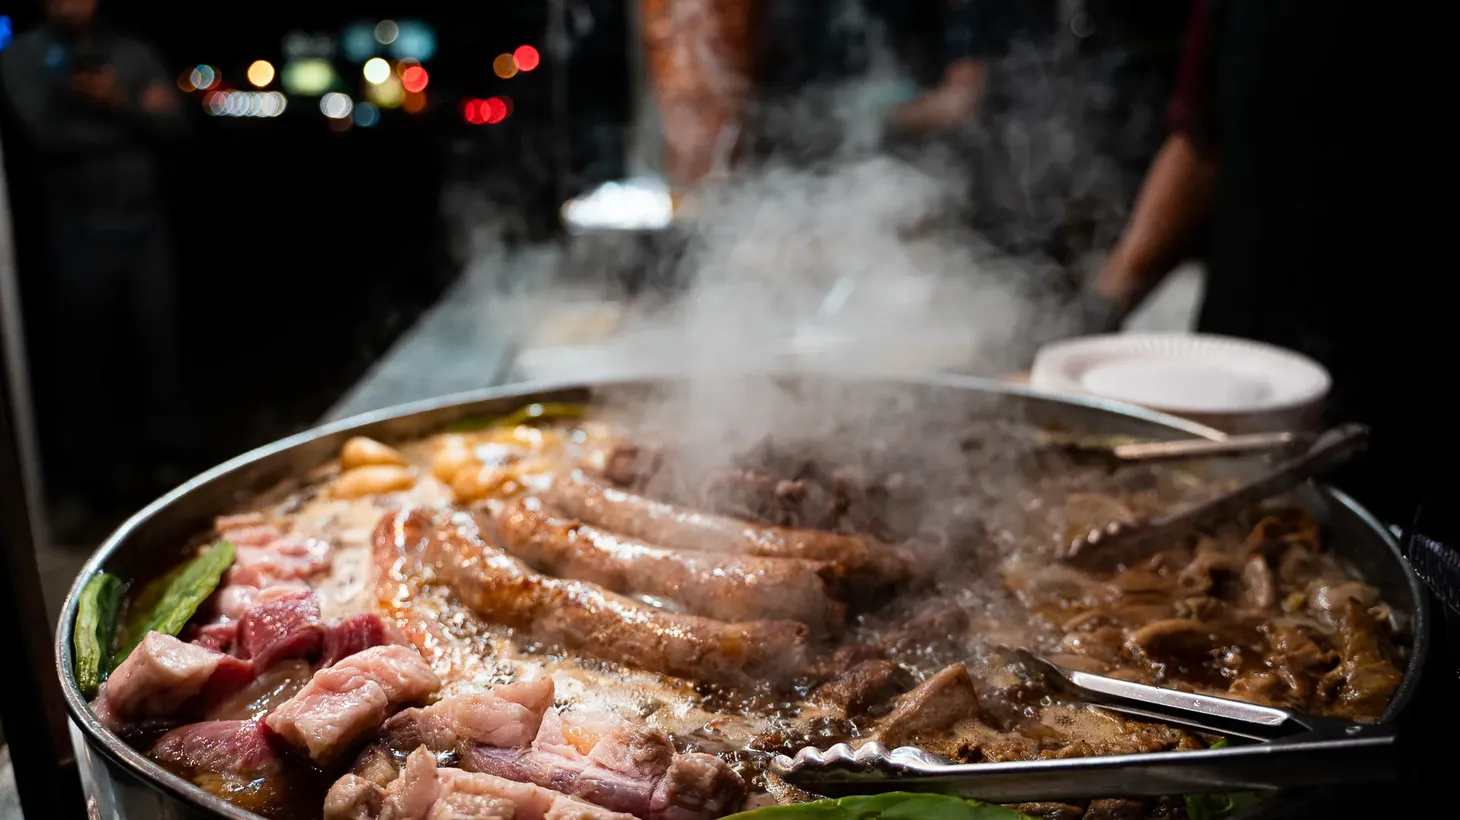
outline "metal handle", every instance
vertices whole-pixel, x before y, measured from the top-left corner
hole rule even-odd
[[[1064,560],[1072,563],[1109,565],[1138,561],[1167,543],[1174,536],[1219,522],[1258,502],[1285,491],[1313,476],[1332,469],[1347,461],[1367,447],[1369,430],[1362,425],[1350,424],[1333,428],[1323,433],[1305,453],[1282,463],[1273,469],[1231,491],[1169,515],[1148,519],[1128,525],[1115,522],[1076,538],[1066,549]]]
[[[1122,461],[1142,461],[1199,457],[1238,455],[1274,450],[1294,444],[1303,438],[1298,434],[1291,432],[1270,432],[1230,436],[1221,440],[1199,439],[1187,439],[1172,441],[1119,444],[1111,448],[1111,454]]]

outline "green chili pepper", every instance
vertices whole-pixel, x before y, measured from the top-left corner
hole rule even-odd
[[[120,579],[105,572],[98,572],[87,582],[79,596],[73,641],[75,675],[77,683],[86,697],[93,697],[109,670],[109,652],[114,632],[117,626],[117,617],[126,587]]]
[[[176,571],[150,605],[134,607],[139,616],[132,620],[113,659],[112,668],[116,668],[151,631],[173,636],[178,634],[201,605],[216,589],[223,575],[232,564],[235,556],[235,545],[229,541],[220,541]],[[151,589],[150,585],[139,597],[137,604],[147,604],[143,599]]]

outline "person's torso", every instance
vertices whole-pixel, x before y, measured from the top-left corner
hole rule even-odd
[[[1344,347],[1356,341],[1355,323],[1379,320],[1403,295],[1385,269],[1385,246],[1398,238],[1397,164],[1407,142],[1400,121],[1387,117],[1386,104],[1398,27],[1372,4],[1331,0],[1232,0],[1213,4],[1209,34],[1212,125],[1219,171],[1212,225],[1208,286],[1202,329],[1255,338],[1305,351],[1323,360],[1344,361]]]
[[[77,215],[110,224],[134,221],[137,214],[155,207],[159,196],[157,156],[140,130],[124,116],[74,102],[59,92],[51,92],[46,115],[55,127],[85,131],[87,150],[79,151],[41,139],[36,146],[43,193],[54,207],[76,210]],[[91,43],[79,44],[43,28],[16,42],[17,52],[7,60],[6,72],[19,75],[11,81],[44,83],[55,89],[63,89],[77,68],[109,68],[130,100],[137,101],[149,81],[145,50],[139,43],[123,37],[100,34]]]

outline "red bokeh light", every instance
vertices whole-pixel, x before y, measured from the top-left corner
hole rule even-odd
[[[486,123],[487,112],[483,101],[479,99],[468,99],[463,102],[461,107],[464,120],[468,123],[474,125],[481,125]]]
[[[500,122],[508,116],[508,111],[506,103],[495,96],[484,101],[481,107],[486,110],[486,122],[489,124],[495,124]]]
[[[517,48],[513,53],[513,59],[519,71],[526,72],[531,71],[540,65],[540,55],[537,49],[530,45],[524,45]]]
[[[409,93],[419,93],[427,87],[429,80],[429,76],[424,68],[418,65],[413,65],[406,68],[401,74],[402,87]]]

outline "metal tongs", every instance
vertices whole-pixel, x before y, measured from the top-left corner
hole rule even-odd
[[[1167,544],[1174,538],[1205,526],[1213,525],[1261,501],[1291,489],[1309,478],[1341,465],[1365,449],[1368,442],[1368,428],[1350,423],[1323,432],[1303,453],[1280,462],[1257,477],[1205,501],[1167,514],[1130,523],[1114,522],[1091,530],[1073,539],[1066,549],[1062,559],[1071,563],[1109,565],[1134,562]]]
[[[1022,650],[1013,650],[1032,673],[1039,674],[1058,689],[1101,708],[1152,722],[1159,722],[1258,743],[1198,751],[991,763],[960,764],[914,747],[889,748],[873,741],[854,748],[843,742],[827,749],[803,748],[792,757],[779,755],[770,762],[769,771],[798,787],[829,796],[906,790],[946,792],[998,802],[1070,799],[1102,794],[1147,795],[1278,789],[1346,782],[1385,780],[1399,776],[1393,752],[1394,735],[1387,729],[1206,695],[1177,691],[1064,668]]]

